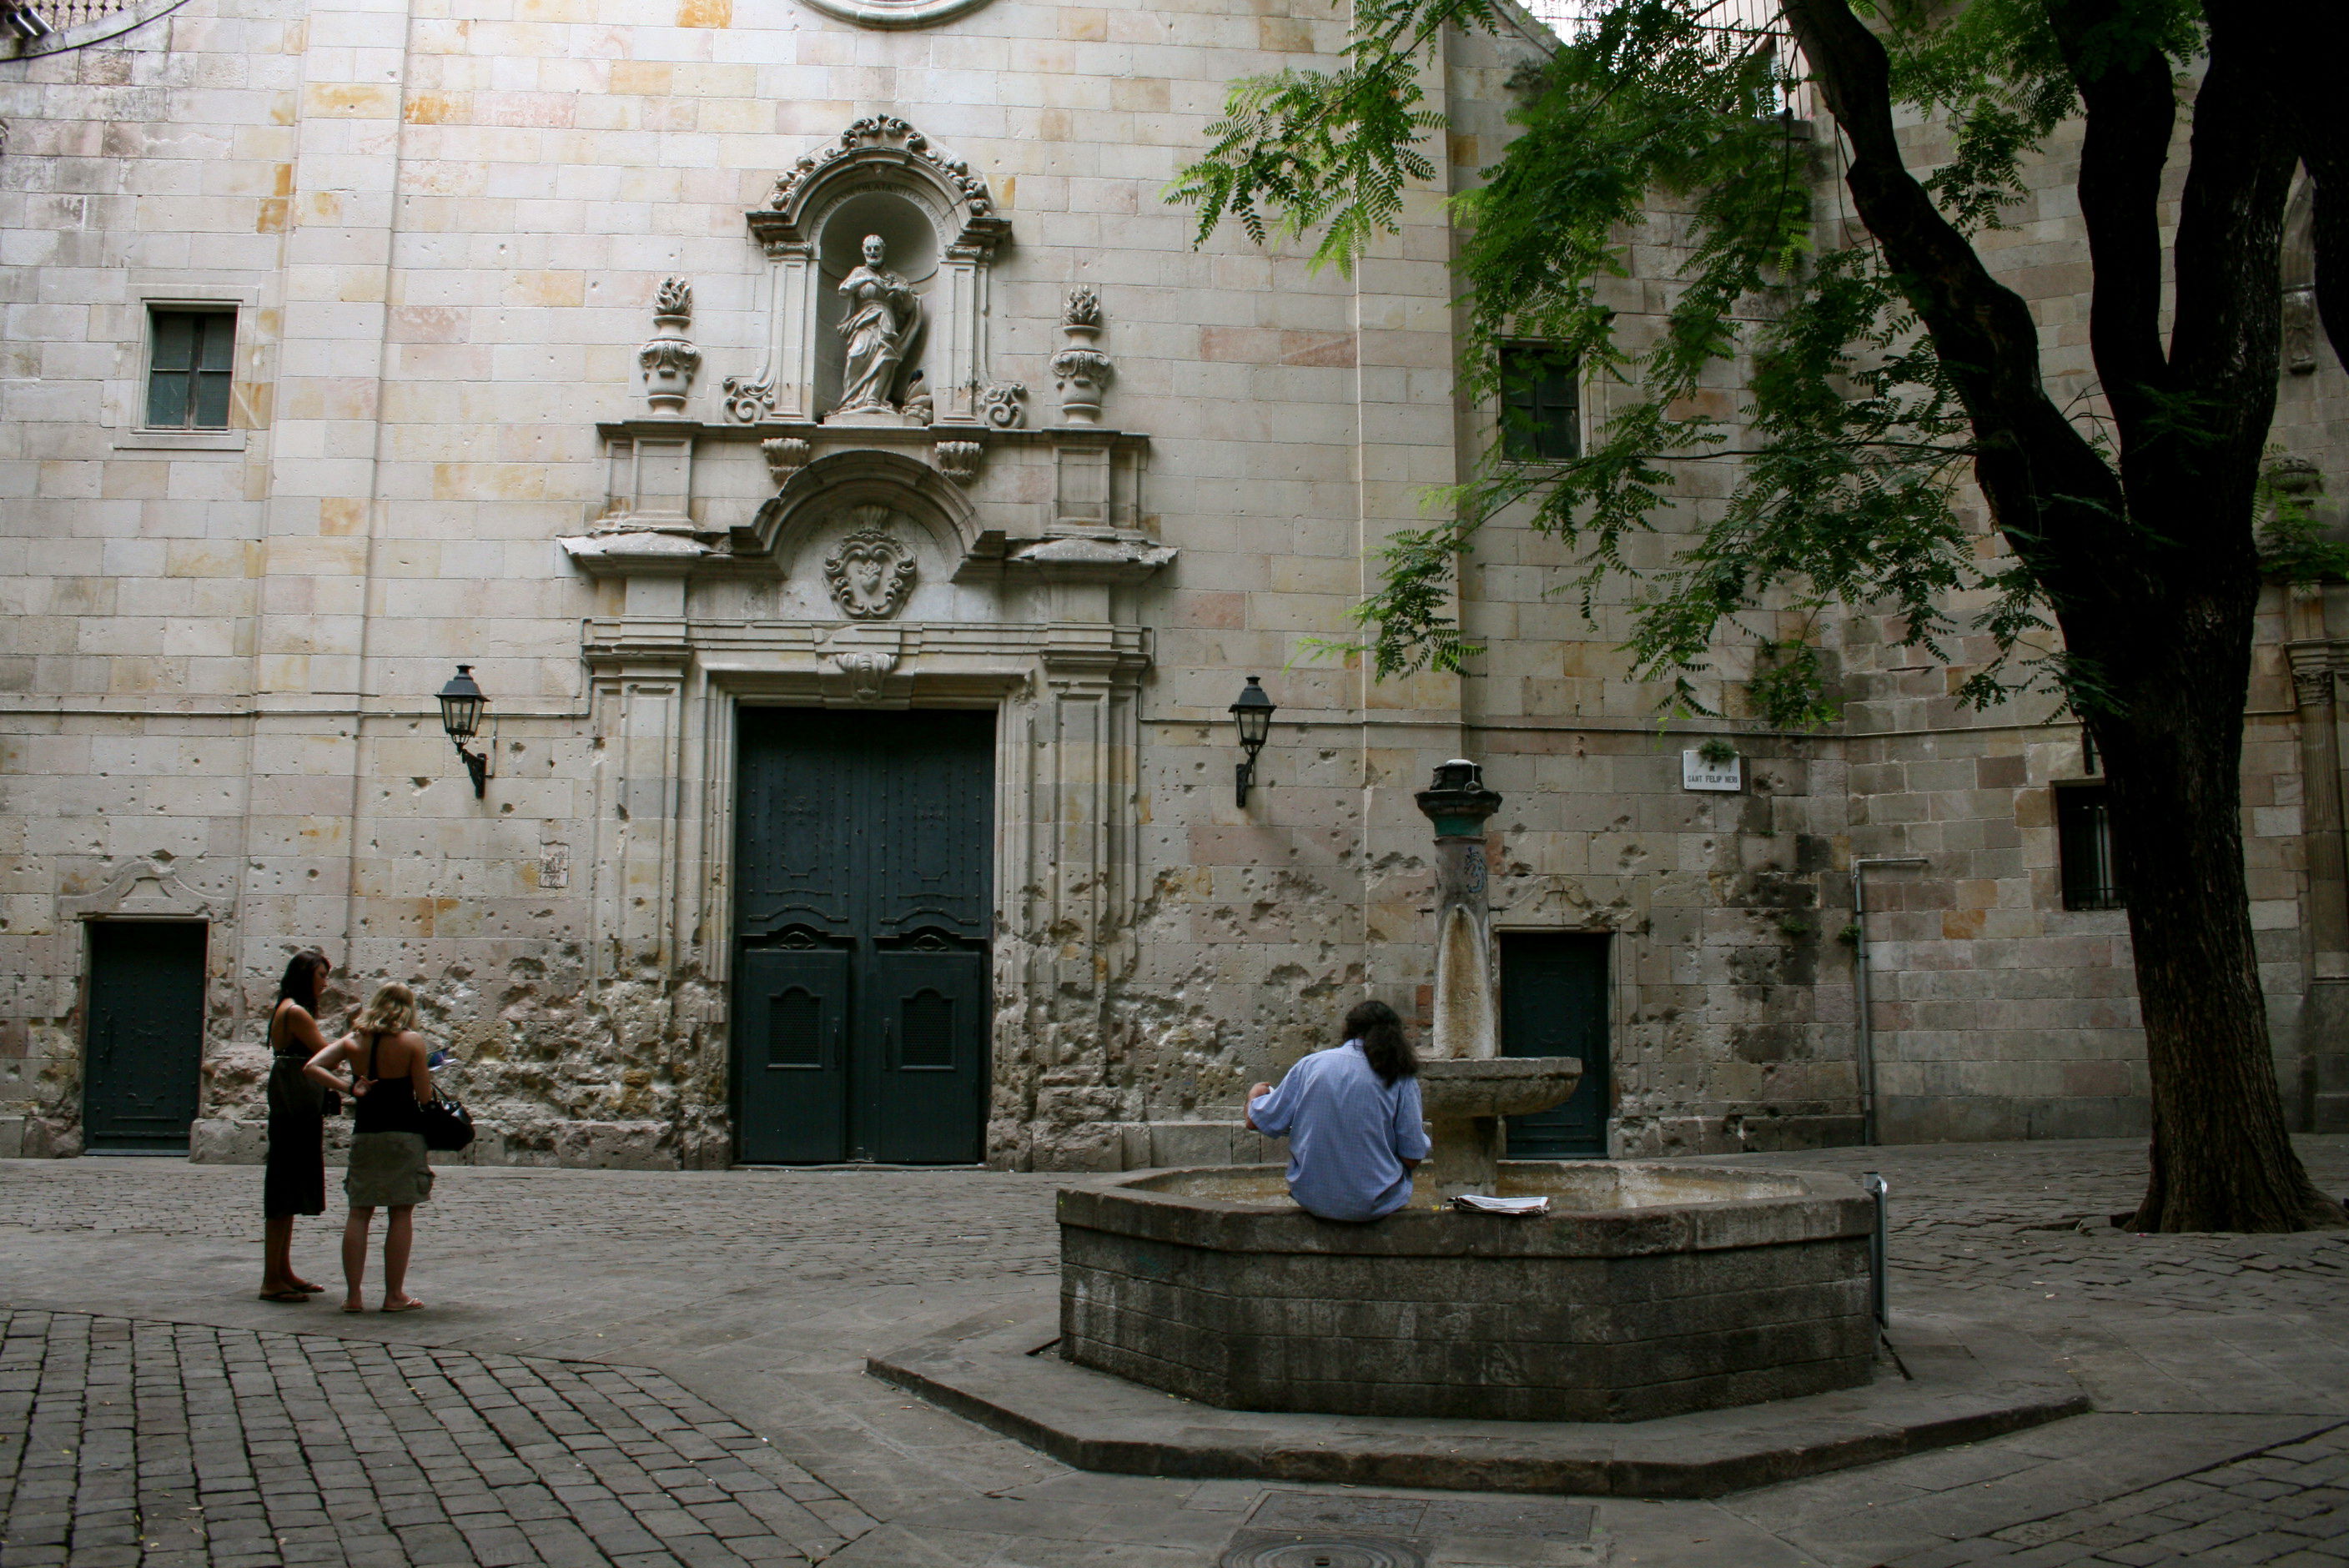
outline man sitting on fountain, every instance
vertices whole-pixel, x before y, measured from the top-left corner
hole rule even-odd
[[[1277,1088],[1259,1082],[1247,1094],[1247,1126],[1267,1136],[1289,1138],[1292,1152],[1286,1177],[1292,1196],[1306,1211],[1324,1219],[1350,1222],[1374,1221],[1404,1207],[1413,1194],[1411,1173],[1429,1152],[1415,1057],[1393,1009],[1373,999],[1355,1006],[1345,1017],[1343,1044],[1303,1057]]]

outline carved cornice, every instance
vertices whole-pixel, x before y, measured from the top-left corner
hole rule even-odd
[[[823,197],[836,186],[880,183],[923,186],[952,216],[957,232],[946,236],[947,247],[972,259],[984,259],[1010,228],[998,211],[984,178],[973,172],[967,162],[937,150],[909,121],[882,114],[857,119],[843,130],[833,142],[802,157],[778,178],[767,207],[746,214],[750,230],[771,255],[780,255],[812,245],[814,237],[808,222],[823,204]]]

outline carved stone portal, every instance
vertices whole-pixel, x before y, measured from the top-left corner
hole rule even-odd
[[[855,507],[851,515],[857,526],[824,562],[824,575],[833,601],[843,614],[855,620],[881,620],[894,616],[903,608],[914,586],[916,568],[913,551],[885,529],[891,511],[883,505]]]

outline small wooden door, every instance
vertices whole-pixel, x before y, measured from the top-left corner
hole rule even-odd
[[[1606,934],[1504,934],[1499,937],[1502,1001],[1502,1054],[1510,1057],[1577,1057],[1583,1062],[1583,1075],[1572,1099],[1550,1111],[1507,1119],[1507,1157],[1520,1159],[1603,1158],[1607,1152],[1607,1125],[1610,1106],[1608,1014],[1608,940]]]
[[[993,808],[993,715],[982,711],[846,712],[743,709],[738,800],[735,1100],[741,1160],[753,1163],[827,1163],[857,1159],[902,1163],[969,1163],[980,1158],[988,1073],[988,951]]]
[[[99,1150],[186,1150],[198,1103],[203,1026],[207,929],[202,922],[99,921],[88,923],[89,971],[83,1116],[85,1147]]]

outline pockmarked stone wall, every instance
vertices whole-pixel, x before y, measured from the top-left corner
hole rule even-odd
[[[1624,596],[1588,622],[1555,592],[1568,553],[1507,519],[1486,529],[1462,583],[1463,622],[1488,650],[1466,672],[1384,682],[1315,645],[1346,638],[1385,541],[1476,459],[1493,415],[1458,394],[1449,196],[1499,156],[1515,74],[1544,36],[1448,36],[1430,94],[1453,119],[1441,168],[1350,276],[1194,223],[1162,196],[1244,74],[1335,64],[1344,19],[1315,0],[1195,0],[1143,8],[1002,0],[879,28],[832,0],[408,2],[188,0],[0,75],[0,1155],[79,1150],[92,1088],[91,923],[204,921],[203,1023],[181,1059],[200,1155],[257,1158],[266,1007],[287,955],[315,943],[336,961],[330,1027],[385,978],[415,985],[492,1161],[699,1167],[739,1152],[734,728],[742,706],[990,709],[997,735],[984,1159],[1004,1166],[1099,1169],[1264,1155],[1237,1122],[1242,1091],[1321,1044],[1364,994],[1424,1017],[1432,868],[1413,792],[1446,757],[1476,756],[1507,799],[1488,843],[1499,929],[1605,935],[1609,1146],[1623,1155],[1847,1142],[1862,1126],[1849,925],[1853,856],[1925,856],[1871,880],[1879,1120],[1889,1138],[2134,1130],[2145,1114],[2123,913],[2062,909],[2049,787],[2082,772],[2076,732],[2036,698],[1976,716],[1865,606],[1818,629],[1847,706],[1827,732],[1775,736],[1740,716],[1744,648],[1724,648],[1722,718],[1665,719],[1623,662]],[[2279,587],[2262,634],[2246,754],[2247,832],[2281,1070],[2303,1120],[2349,1115],[2349,892],[2340,854],[2337,589]],[[2085,386],[2084,254],[2059,143],[1994,260],[2039,310],[2052,366]],[[924,304],[884,418],[831,418],[849,369],[837,288],[869,229]],[[235,311],[226,428],[147,428],[150,312]],[[2344,379],[2321,333],[2294,326],[2276,434],[2283,475],[2327,519],[2342,484]],[[1632,339],[1657,330],[1685,253],[1683,218],[1660,204],[1608,287]],[[491,695],[493,776],[477,800],[431,701],[460,660]],[[1234,799],[1228,704],[1254,673],[1281,705],[1247,804]],[[860,531],[886,535],[909,577],[877,598],[826,570]],[[1645,562],[1725,502],[1732,476],[1696,468]],[[1681,753],[1716,736],[1743,754],[1737,791],[1684,789]],[[1808,139],[1824,225],[1841,221],[1831,135]]]

